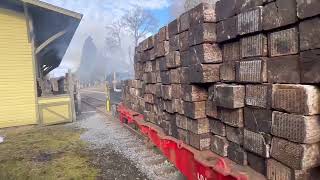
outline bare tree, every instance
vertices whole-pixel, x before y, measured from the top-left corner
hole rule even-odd
[[[153,32],[157,29],[158,25],[157,20],[149,12],[138,6],[135,6],[132,10],[128,11],[118,20],[107,26],[106,27],[107,32],[107,36],[105,40],[106,51],[107,57],[115,61],[121,62],[121,64],[127,66],[128,68],[133,70],[134,57],[134,47],[136,47],[141,39],[145,38],[148,33]],[[123,37],[129,35],[131,38]],[[125,61],[126,58],[129,61]]]
[[[107,38],[110,40],[112,39],[112,42],[115,43],[116,46],[121,47],[122,45],[121,40],[121,36],[123,28],[123,24],[121,20],[118,20],[114,21],[111,25],[107,25],[106,30],[107,28],[108,36]]]
[[[147,11],[142,8],[138,6],[136,6],[133,10],[129,11],[122,17],[122,21],[124,26],[132,35],[134,39],[134,45],[137,46],[140,40],[145,37],[148,33],[153,32],[155,31],[158,26],[158,23],[154,16]]]

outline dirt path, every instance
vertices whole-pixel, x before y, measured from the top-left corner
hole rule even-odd
[[[111,117],[107,117],[98,113],[94,109],[84,105],[83,113],[77,122],[68,124],[44,127],[40,127],[34,126],[13,128],[4,130],[0,130],[0,135],[5,136],[5,142],[0,144],[0,179],[13,180],[35,179],[39,180],[56,179],[62,180],[79,179],[92,180],[96,179],[111,180],[142,180],[146,179],[159,180],[171,180],[182,179],[180,174],[160,153],[153,149],[148,148],[142,140],[121,125],[119,121]]]
[[[168,162],[165,159],[160,153],[147,147],[144,142],[125,128],[117,121],[111,117],[106,118],[105,116],[94,112],[94,110],[87,107],[88,108],[79,121],[72,125],[87,130],[81,135],[81,139],[90,143],[89,148],[95,153],[97,158],[93,162],[102,168],[102,173],[101,178],[106,179],[171,179],[169,180],[181,179],[180,173]]]
[[[122,155],[116,150],[112,146],[109,141],[105,137],[109,135],[105,132],[104,127],[106,126],[103,118],[100,114],[99,116],[94,109],[84,104],[83,107],[83,113],[80,117],[78,122],[68,125],[77,128],[85,129],[84,133],[80,137],[81,139],[89,144],[88,148],[91,154],[91,162],[96,168],[101,169],[97,179],[109,180],[118,179],[131,179],[133,180],[148,179],[148,177],[138,169],[132,161]]]

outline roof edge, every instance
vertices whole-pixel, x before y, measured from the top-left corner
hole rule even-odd
[[[82,14],[72,11],[56,6],[53,5],[45,2],[43,2],[39,0],[21,0],[22,2],[33,5],[43,8],[60,13],[77,19],[81,20],[83,16]]]

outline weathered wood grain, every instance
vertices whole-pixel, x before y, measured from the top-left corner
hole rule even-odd
[[[300,143],[304,143],[308,144],[315,143],[320,141],[320,116],[309,116],[297,115],[285,113],[274,111],[272,117],[272,134],[278,137],[284,138],[294,142]]]
[[[305,170],[310,168],[319,166],[320,164],[320,147],[319,143],[317,144],[299,144],[275,137],[274,137],[272,141],[272,143],[271,156],[275,159],[279,161],[289,167],[294,169],[295,170]]]
[[[312,115],[319,114],[320,112],[320,91],[318,87],[317,86],[307,85],[273,85],[272,102],[272,107],[275,109],[282,111],[304,115]]]
[[[183,100],[191,102],[202,101],[206,101],[208,97],[208,93],[206,89],[206,88],[200,86],[194,85],[184,85],[182,86],[183,96]]]
[[[227,151],[227,155],[229,159],[237,163],[238,164],[243,165],[247,165],[247,152],[238,144],[231,142],[229,142],[228,150]]]
[[[275,1],[265,5],[263,8],[263,28],[264,30],[268,30],[277,28],[292,24],[298,21],[297,15],[296,0],[277,0]]]
[[[195,134],[191,132],[189,132],[189,140],[190,146],[191,146],[201,151],[205,150],[209,150],[210,148],[210,143],[211,137],[210,139],[210,134]]]
[[[184,114],[188,117],[194,119],[198,119],[207,117],[206,116],[205,111],[205,107],[206,101],[202,101],[198,102],[185,102],[184,105]]]
[[[245,101],[246,105],[264,108],[268,108],[267,109],[271,107],[272,97],[272,85],[270,84],[258,84],[254,85],[246,85],[246,92]]]
[[[257,133],[244,129],[244,147],[245,149],[258,155],[263,157],[268,158],[270,157],[270,144],[267,144],[267,140],[265,138],[262,134]]]
[[[224,137],[226,136],[226,125],[224,123],[217,119],[214,119],[210,118],[209,121],[210,126],[210,130],[214,135],[218,135]]]
[[[271,133],[272,119],[272,111],[267,109],[254,108],[250,107],[245,107],[244,110],[244,122],[245,128],[251,131],[258,133],[262,132],[265,133],[269,134]]]
[[[220,81],[220,64],[196,64],[198,65],[193,65],[189,67],[188,80],[192,83],[211,83]]]
[[[219,135],[215,135],[211,136],[211,149],[210,147],[211,151],[212,151],[216,153],[221,156],[226,157],[228,154],[228,148],[229,144],[228,140],[224,137],[218,136]]]
[[[271,33],[270,35],[269,33],[269,52],[271,57],[287,55],[296,54],[299,52],[299,40],[298,29],[294,27],[294,28],[287,29]]]
[[[196,119],[196,120],[188,118],[187,129],[189,131],[195,134],[203,134],[208,133],[210,132],[209,119],[207,118]]]
[[[283,56],[270,58],[267,62],[268,72],[268,81],[271,83],[282,83],[291,84],[300,83],[300,73],[299,60],[299,56],[295,55],[291,55],[287,56]]]
[[[320,17],[316,17],[311,19],[303,21],[299,24],[300,45],[300,50],[302,51],[307,50],[320,48],[320,37],[318,36],[320,32]]]
[[[241,85],[233,85],[223,84],[219,84],[215,86],[215,94],[214,98],[216,103],[217,103],[217,106],[223,107],[231,109],[241,108],[244,107],[245,90],[245,86]]]

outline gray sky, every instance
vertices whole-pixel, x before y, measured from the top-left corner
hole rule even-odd
[[[170,11],[169,7],[174,3],[181,2],[181,0],[43,0],[43,1],[74,11],[81,13],[84,15],[83,19],[72,41],[59,69],[54,71],[55,74],[63,72],[70,68],[74,71],[78,66],[80,61],[82,47],[85,40],[88,36],[92,36],[93,39],[98,48],[99,52],[103,53],[104,49],[104,42],[106,35],[105,27],[113,21],[117,19],[123,15],[125,11],[132,9],[133,5],[138,5],[148,10],[152,11],[165,10]],[[129,41],[131,37],[125,37],[123,38]]]

